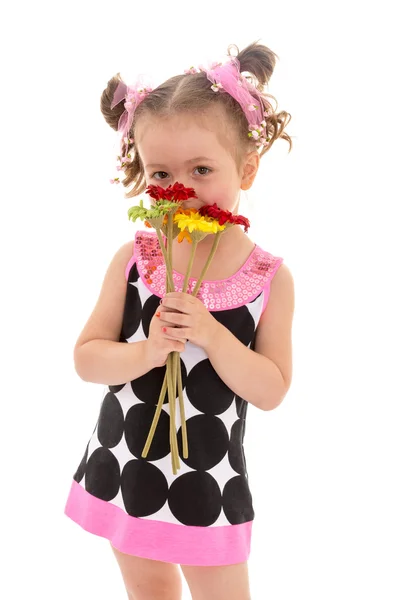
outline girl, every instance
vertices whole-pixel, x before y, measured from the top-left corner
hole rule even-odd
[[[197,297],[190,295],[209,253],[213,236],[209,235],[198,245],[188,294],[181,291],[192,245],[173,242],[174,284],[177,291],[165,294],[165,267],[157,237],[153,231],[140,231],[117,251],[106,273],[98,301],[73,350],[76,371],[83,380],[106,385],[98,421],[74,477],[64,513],[90,533],[107,538],[119,565],[130,600],[177,600],[181,598],[181,568],[194,600],[248,600],[250,596],[247,565],[254,514],[243,446],[248,403],[263,411],[272,410],[281,403],[290,386],[292,374],[291,328],[294,309],[293,277],[282,261],[252,242],[238,224],[223,233],[216,254]],[[123,133],[121,163],[126,175],[124,186],[134,185],[126,197],[138,196],[149,185],[168,186],[176,182],[195,189],[198,198],[183,201],[183,209],[216,203],[222,209],[237,215],[240,191],[249,189],[257,174],[260,158],[280,136],[292,144],[284,129],[290,118],[289,112],[274,113],[263,89],[274,69],[276,54],[255,42],[241,52],[225,61],[207,68],[192,68],[155,88],[126,87],[118,75],[110,80],[100,102],[106,122]],[[181,353],[189,458],[182,458],[182,437],[178,422],[178,439],[181,467],[175,476],[172,471],[169,436],[169,403],[165,400],[148,457],[141,458],[164,376],[167,357],[173,350]]]

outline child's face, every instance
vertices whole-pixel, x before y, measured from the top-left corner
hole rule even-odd
[[[185,186],[194,188],[198,197],[183,204],[183,208],[193,207],[198,208],[205,204],[212,204],[216,202],[221,209],[233,212],[237,210],[242,179],[234,159],[227,147],[229,143],[220,132],[221,126],[216,115],[211,113],[206,117],[198,118],[184,114],[162,119],[146,117],[138,121],[135,133],[136,145],[143,164],[147,185],[159,185],[163,187],[179,182]],[[230,136],[233,141],[235,131]]]

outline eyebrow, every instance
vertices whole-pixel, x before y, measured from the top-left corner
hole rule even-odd
[[[211,162],[215,163],[216,161],[207,157],[203,156],[199,156],[188,160],[183,164],[189,164],[201,161],[210,162]],[[165,164],[159,163],[155,163],[151,164],[147,164],[145,168],[148,169],[152,169],[165,166]]]

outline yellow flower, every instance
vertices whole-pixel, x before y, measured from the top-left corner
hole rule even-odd
[[[174,221],[178,226],[181,231],[188,230],[190,234],[194,231],[200,231],[206,233],[216,233],[225,229],[227,225],[220,225],[218,220],[201,216],[198,211],[191,209],[193,210],[181,211],[177,211],[174,216]]]

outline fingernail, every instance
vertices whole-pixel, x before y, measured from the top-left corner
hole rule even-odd
[[[167,331],[166,327],[163,327],[162,330],[164,333]]]
[[[155,316],[158,317],[160,317],[160,312],[157,312]]]

